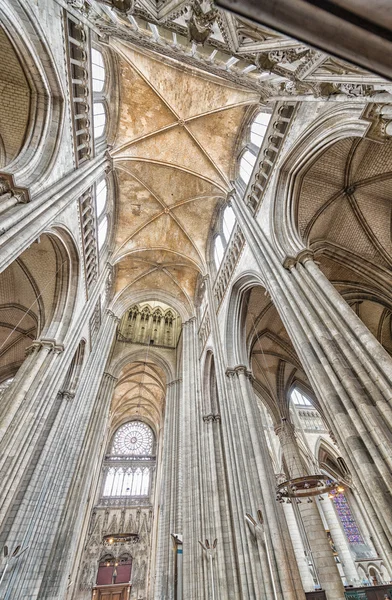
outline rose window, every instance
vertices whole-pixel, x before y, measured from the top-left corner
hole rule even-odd
[[[115,436],[112,447],[112,454],[119,455],[131,455],[136,456],[151,455],[153,450],[153,434],[151,429],[146,424],[139,421],[132,421],[121,426],[118,430]]]

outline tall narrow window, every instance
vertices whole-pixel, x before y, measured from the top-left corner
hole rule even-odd
[[[94,102],[93,109],[94,136],[95,140],[103,135],[105,127],[106,121],[106,113],[104,105],[102,102]]]
[[[154,446],[154,435],[150,427],[141,421],[131,421],[120,427],[114,436],[109,455],[106,457],[104,466],[105,476],[102,498],[123,498],[126,504],[126,499],[135,499],[148,498],[150,494],[152,471],[155,465]]]
[[[107,194],[107,185],[105,179],[102,179],[98,184],[96,188],[96,203],[97,217],[99,218],[101,215],[104,209],[106,204]]]
[[[360,532],[353,516],[351,510],[344,493],[340,493],[335,496],[333,500],[338,515],[341,521],[343,528],[345,534],[349,543],[358,544],[363,544],[364,542]]]
[[[101,53],[92,47],[91,54],[92,70],[93,88],[93,92],[102,92],[104,87],[105,79],[105,71],[103,57]]]
[[[235,223],[235,215],[233,210],[231,206],[227,206],[223,214],[223,232],[227,243],[229,239],[234,227]]]
[[[224,249],[221,236],[219,234],[215,239],[214,258],[217,270],[218,269],[219,269],[221,263],[224,255]]]
[[[105,242],[107,234],[108,225],[108,221],[106,215],[105,215],[98,228],[98,246],[100,251]]]
[[[240,176],[246,185],[249,181],[256,161],[256,156],[248,150],[246,150],[241,158],[240,163]]]
[[[265,134],[270,118],[270,114],[260,112],[256,117],[251,126],[251,142],[259,148],[261,147]]]

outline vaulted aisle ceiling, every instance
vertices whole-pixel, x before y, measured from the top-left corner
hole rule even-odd
[[[112,44],[120,57],[120,115],[117,139],[112,154],[118,177],[119,197],[113,260],[117,265],[117,292],[130,285],[133,290],[164,290],[191,308],[198,272],[205,272],[207,240],[212,219],[218,203],[224,199],[231,188],[230,180],[233,176],[238,137],[247,114],[259,102],[260,96],[255,92],[174,62],[164,62],[161,57],[138,52],[129,44],[113,39]]]

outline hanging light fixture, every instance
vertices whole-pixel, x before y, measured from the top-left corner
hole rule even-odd
[[[320,500],[324,500],[322,495],[328,493],[334,496],[338,493],[341,493],[344,489],[341,483],[320,472],[319,465],[309,451],[308,456],[315,472],[309,475],[303,475],[296,477],[290,477],[277,485],[277,490],[276,499],[279,503],[296,504],[301,504],[303,500],[309,503],[313,502],[312,498],[318,496]],[[275,401],[277,406],[279,406],[279,402],[275,392],[266,374],[270,372],[268,364],[261,342],[260,338],[257,334],[255,322],[253,314],[251,314],[254,333],[264,362],[264,369],[258,362],[256,356],[253,357],[259,367],[259,371],[263,375],[266,385]],[[293,434],[288,430],[288,422],[286,417],[282,417],[281,422],[283,435],[289,435]],[[294,472],[294,468],[295,458],[293,457],[293,465],[287,464],[287,470],[289,474]]]

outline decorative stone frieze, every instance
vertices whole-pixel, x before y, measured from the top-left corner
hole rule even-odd
[[[69,13],[66,13],[66,37],[68,70],[70,83],[71,109],[73,125],[74,143],[74,149],[76,166],[79,166],[91,158],[93,154],[92,113],[92,102],[89,67],[90,61],[89,52],[89,29],[80,21]],[[77,7],[84,12],[84,4]]]
[[[280,104],[274,112],[269,123],[257,161],[259,167],[254,169],[253,174],[248,184],[245,196],[245,203],[250,208],[253,213],[257,212],[261,204],[272,173],[277,160],[284,143],[285,138],[294,117],[296,103],[287,103]]]

